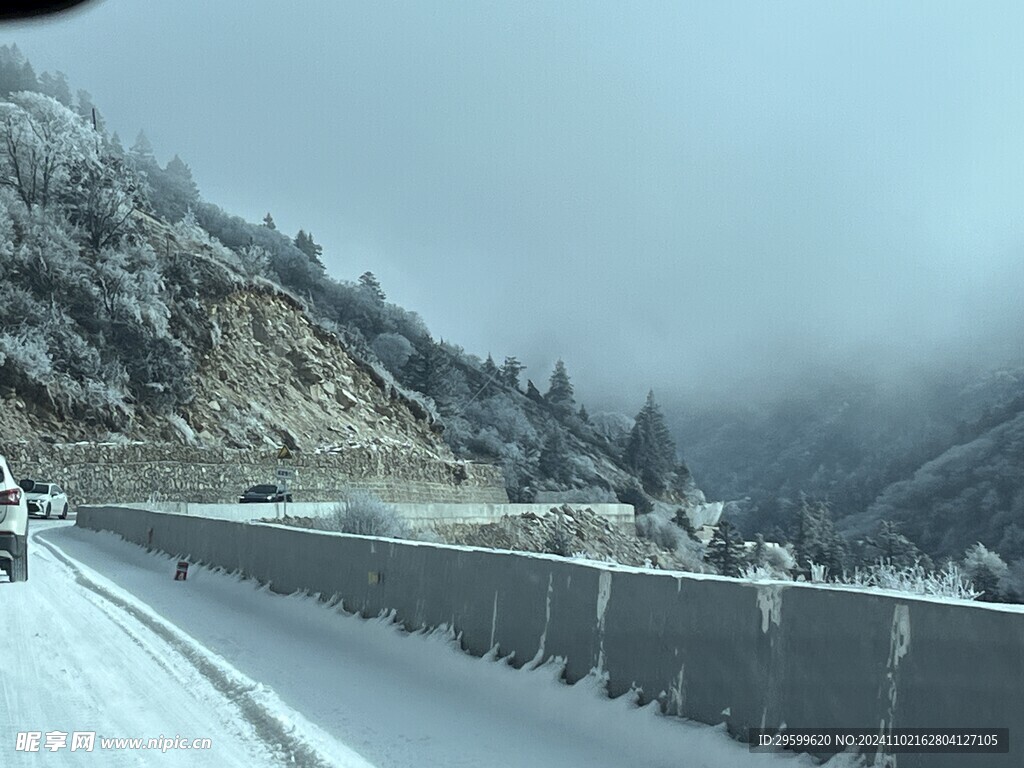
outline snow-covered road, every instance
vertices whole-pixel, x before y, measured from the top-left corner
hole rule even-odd
[[[108,535],[78,529],[69,523],[32,521],[30,580],[24,584],[0,583],[0,765],[188,766],[442,766],[446,768],[515,766],[687,768],[815,764],[807,757],[753,754],[717,729],[658,716],[651,707],[639,709],[625,697],[609,701],[592,680],[565,686],[554,664],[530,672],[460,652],[445,634],[409,635],[384,619],[362,620],[308,597],[276,595],[236,576],[193,567],[186,582],[173,581],[174,561]],[[211,750],[153,752],[101,748],[98,737],[155,738],[210,738]],[[94,751],[45,750],[46,732],[96,732]],[[18,731],[41,733],[40,754],[16,750]],[[18,649],[20,664],[10,665],[11,648]]]

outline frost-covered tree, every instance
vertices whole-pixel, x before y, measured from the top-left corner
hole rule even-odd
[[[559,359],[556,363],[549,382],[549,388],[545,396],[545,401],[557,411],[566,414],[574,411],[574,390],[563,361]]]
[[[244,246],[239,251],[239,256],[247,277],[251,278],[259,276],[266,276],[269,269],[270,259],[269,253],[263,247],[256,245]]]
[[[409,360],[414,350],[412,343],[403,335],[396,333],[384,333],[377,336],[370,346],[374,352],[387,369],[396,375],[401,372]]]
[[[263,225],[267,228],[271,230],[276,230],[276,225],[272,216],[270,212],[268,212],[263,219]]]
[[[539,458],[539,468],[543,475],[562,485],[570,483],[572,479],[572,465],[567,444],[561,430],[556,428],[550,431],[545,439]]]
[[[449,353],[433,342],[429,342],[413,353],[403,368],[403,383],[429,396],[444,409],[451,410],[455,405],[468,399],[469,395],[464,374],[453,365]]]
[[[792,543],[797,564],[804,574],[808,576],[811,563],[827,567],[832,574],[842,573],[846,550],[845,543],[835,529],[828,502],[811,500],[804,497],[801,501],[800,507],[795,512],[790,539]]]
[[[514,389],[519,389],[519,377],[521,373],[525,368],[515,356],[506,356],[501,369],[500,378],[503,384],[508,387]]]
[[[129,150],[129,155],[136,167],[137,171],[144,175],[154,172],[159,170],[159,166],[151,143],[144,131],[140,130],[134,142]]]
[[[767,564],[768,558],[766,544],[763,534],[756,534],[754,545],[747,560],[750,565],[756,568],[762,567]]]
[[[194,181],[191,169],[176,153],[163,169],[153,172],[150,180],[151,186],[150,201],[156,214],[171,223],[181,221],[189,210],[195,208],[199,200],[199,191]]]
[[[312,235],[300,229],[295,238],[293,245],[308,258],[310,262],[322,269],[323,265],[321,258],[322,254],[322,246],[315,242]]]
[[[372,272],[368,271],[359,276],[359,282],[360,289],[375,302],[382,303],[385,301],[386,297],[379,281]]]
[[[676,447],[651,390],[648,395],[645,404],[636,416],[624,454],[624,459],[627,464],[640,478],[647,493],[659,494],[668,487],[676,460]]]
[[[124,159],[109,151],[103,151],[95,155],[81,158],[71,171],[72,184],[64,197],[64,207],[72,223],[80,227],[89,246],[95,251],[111,244],[116,244],[121,237],[132,229],[131,215],[141,204],[142,191],[138,180],[129,164]]]
[[[115,130],[110,137],[108,144],[109,150],[117,157],[123,159],[127,159],[127,153],[119,135]]]
[[[979,599],[990,602],[1000,602],[1003,598],[1003,594],[1000,584],[1008,575],[1008,567],[998,554],[989,550],[980,543],[976,543],[966,551],[962,562],[964,572],[982,594]]]
[[[73,105],[73,99],[67,77],[63,72],[58,71],[53,74],[46,72],[39,76],[38,83],[40,92],[55,99],[65,106],[71,108]]]
[[[898,524],[891,521],[884,520],[879,523],[878,529],[875,535],[865,540],[865,549],[866,559],[871,562],[881,560],[896,567],[910,567],[923,558],[922,554],[916,545],[900,532]]]
[[[481,370],[487,378],[492,378],[496,376],[498,372],[498,368],[490,352],[481,366]]]
[[[154,251],[147,243],[114,249],[104,249],[97,256],[95,262],[96,281],[100,289],[102,302],[108,316],[114,324],[128,324],[145,327],[153,336],[168,336],[168,319],[171,313],[162,298],[163,278]]]
[[[38,90],[39,85],[32,66],[23,55],[16,45],[0,46],[0,98],[14,92]]]
[[[104,136],[106,131],[105,122],[100,112],[96,107],[93,101],[91,94],[86,90],[80,89],[77,93],[77,99],[76,112],[88,126],[92,127],[100,136]]]
[[[19,92],[8,95],[8,100],[0,103],[0,185],[13,189],[27,208],[45,208],[59,196],[73,193],[71,173],[74,168],[98,162],[98,137],[76,115],[53,98],[37,93]],[[73,183],[79,184],[83,181],[79,176]]]
[[[484,384],[480,387],[481,394],[491,395],[498,391],[499,387],[498,382],[500,379],[500,370],[489,352],[487,357],[481,366],[481,370],[484,376]]]

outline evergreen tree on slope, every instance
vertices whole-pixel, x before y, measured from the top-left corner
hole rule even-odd
[[[654,494],[661,493],[668,487],[676,461],[676,447],[651,390],[648,395],[645,404],[637,415],[629,437],[624,456],[625,462],[640,478],[646,492]]]
[[[575,410],[574,391],[563,361],[559,359],[556,363],[550,379],[548,391],[545,396],[546,402],[562,415],[570,413]]]

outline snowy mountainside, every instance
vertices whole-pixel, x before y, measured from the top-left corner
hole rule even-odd
[[[511,354],[498,366],[433,337],[417,314],[387,301],[378,279],[367,269],[356,281],[338,280],[325,273],[322,248],[305,229],[292,237],[278,230],[269,212],[259,225],[237,217],[202,199],[188,166],[176,155],[162,166],[143,132],[127,150],[92,103],[52,87],[54,76],[26,77],[27,62],[17,49],[0,45],[0,293],[0,403],[11,416],[2,422],[1,440],[169,442],[245,448],[282,444],[309,451],[354,440],[398,443],[433,456],[466,458],[501,466],[510,499],[524,502],[548,493],[579,501],[624,501],[646,511],[657,501],[681,507],[704,501],[650,399],[635,421],[619,413],[609,422],[591,418],[575,399],[567,370],[560,360],[543,395],[532,381],[520,381],[521,364]]]

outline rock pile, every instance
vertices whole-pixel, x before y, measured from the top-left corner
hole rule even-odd
[[[543,517],[532,513],[502,517],[499,522],[484,524],[435,524],[428,529],[411,532],[409,539],[503,550],[557,554],[570,558],[582,558],[640,567],[650,567],[668,570],[705,571],[698,558],[660,547],[651,541],[637,537],[634,530],[614,526],[589,508],[575,508],[565,505],[551,508]],[[315,518],[288,517],[264,521],[310,529],[322,529],[322,521]]]
[[[612,526],[607,520],[586,507],[576,508],[564,505],[551,508],[548,514],[541,517],[531,513],[503,517],[500,522],[481,525],[460,524],[434,525],[433,530],[444,543],[529,552],[544,552],[604,561],[612,561],[625,565],[685,570],[693,569],[676,553],[659,547],[651,541],[638,538],[633,530]]]

